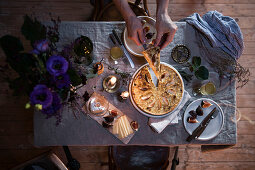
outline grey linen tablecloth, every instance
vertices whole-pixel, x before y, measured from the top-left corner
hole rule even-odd
[[[98,145],[119,145],[124,144],[95,121],[85,114],[78,114],[78,119],[74,116],[70,108],[65,107],[62,114],[62,123],[56,127],[54,118],[45,119],[45,115],[38,113],[34,113],[34,144],[38,146],[80,145],[85,145],[89,146]],[[102,79],[113,72],[107,70],[107,65],[103,74],[93,79],[90,79],[88,84],[81,89],[81,93],[87,90],[90,94],[94,91],[106,97],[111,103],[117,107],[124,113],[134,120],[138,121],[140,126],[139,130],[134,136],[128,144],[133,145],[178,145],[189,144],[185,140],[189,134],[185,131],[181,118],[187,105],[196,99],[195,96],[191,98],[180,112],[178,124],[171,125],[167,126],[163,132],[159,134],[151,130],[147,123],[149,118],[141,114],[133,107],[129,99],[122,102],[118,100],[118,93],[124,90],[128,90],[127,86],[123,85],[116,94],[110,94],[102,90]],[[109,35],[114,28],[120,35],[123,31],[125,26],[125,22],[62,22],[60,28],[60,40],[58,45],[60,48],[64,45],[68,44],[81,35],[88,36],[93,41],[94,47],[93,55],[96,62],[104,58],[105,62],[111,65],[115,65],[109,56],[109,52],[112,45],[109,39]],[[177,23],[178,28],[173,41],[170,45],[161,51],[161,61],[171,64],[177,69],[181,69],[183,66],[176,64],[171,57],[171,51],[174,46],[178,44],[185,44],[191,51],[191,56],[201,56],[197,45],[193,28],[185,23]],[[224,127],[217,137],[208,141],[201,141],[193,140],[190,144],[211,144],[231,145],[236,144],[236,135],[235,108],[221,105],[224,112]],[[236,106],[236,97],[235,84],[233,81],[229,86],[214,95],[208,97],[219,103],[223,102]],[[137,68],[146,63],[144,59],[131,56],[136,66],[135,69],[131,69],[128,61],[124,58],[120,60],[117,66],[123,71],[134,73]],[[185,89],[191,94],[192,92],[191,83],[185,83]]]

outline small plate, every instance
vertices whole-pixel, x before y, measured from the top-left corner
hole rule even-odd
[[[220,132],[223,126],[224,122],[224,117],[223,112],[220,106],[214,101],[210,99],[206,98],[200,98],[202,99],[198,99],[189,104],[186,110],[185,111],[183,118],[184,126],[187,132],[191,135],[192,133],[199,125],[203,120],[210,112],[215,106],[218,112],[219,112],[218,116],[210,121],[206,128],[203,132],[197,139],[200,140],[209,140],[217,136]],[[196,110],[196,108],[200,105],[201,105],[202,100],[210,102],[213,105],[208,108],[202,108],[204,113],[204,115],[202,116],[197,116],[197,121],[198,119],[199,123],[189,123],[187,122],[187,118],[191,115],[188,113],[192,110]]]
[[[124,45],[129,52],[134,55],[138,57],[143,57],[142,51],[143,53],[144,49],[142,45],[138,46],[136,44],[134,41],[128,38],[127,28],[125,26],[125,29],[123,35]],[[155,27],[156,23],[156,20],[150,17],[146,16],[139,16],[137,17],[141,19],[142,20],[146,20],[147,24],[150,26],[150,30],[153,30],[149,32],[155,32],[155,35],[151,38],[154,39],[156,38],[156,31]]]

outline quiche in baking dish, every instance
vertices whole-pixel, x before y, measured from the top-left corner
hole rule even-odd
[[[176,108],[181,101],[183,93],[183,87],[182,80],[176,72],[170,67],[166,65],[161,63],[160,68],[158,86],[157,88],[152,81],[149,71],[149,66],[145,66],[140,69],[134,77],[131,86],[131,94],[134,101],[139,108],[143,111],[149,114],[156,115],[163,115],[172,111]]]

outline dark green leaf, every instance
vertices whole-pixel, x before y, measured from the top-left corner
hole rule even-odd
[[[75,70],[71,69],[69,69],[68,72],[67,72],[70,78],[71,82],[73,86],[77,86],[81,84],[82,82],[82,81],[80,77],[76,72]]]
[[[193,75],[192,77],[192,75],[187,73],[184,71],[179,71],[179,72],[184,79],[188,82],[191,80],[192,80]]]
[[[200,66],[196,72],[195,70],[195,75],[198,79],[203,80],[204,80],[208,79],[209,75],[209,73],[208,69],[204,66]]]
[[[7,57],[7,58],[11,58],[14,57],[20,52],[24,50],[24,48],[21,41],[20,40],[20,39],[10,35],[6,35],[0,38],[0,44]]]
[[[41,40],[46,38],[46,27],[39,22],[36,18],[33,21],[28,15],[24,16],[24,22],[21,29],[22,34],[24,35],[26,39],[31,41],[31,45],[33,45],[36,40]]]
[[[196,56],[195,55],[192,59],[192,64],[194,68],[192,68],[196,70],[201,64],[201,58]]]
[[[62,100],[66,100],[67,96],[68,98],[68,93],[69,89],[62,89],[62,90],[58,92],[60,93],[58,93]]]
[[[193,65],[189,66],[190,73],[191,72],[195,71],[194,70]]]

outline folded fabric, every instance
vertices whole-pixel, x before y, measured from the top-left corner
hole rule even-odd
[[[183,108],[186,103],[191,97],[187,91],[184,91],[184,94],[183,99],[181,103],[178,107],[173,113],[166,117],[162,118],[150,118],[149,120],[149,124],[156,132],[161,133],[169,124],[173,124],[178,123],[178,114],[182,108]]]
[[[181,21],[185,21],[189,24],[193,26],[203,34],[206,36],[210,43],[212,47],[218,47],[220,48],[234,58],[237,59],[240,57],[243,51],[244,46],[242,33],[236,21],[232,18],[228,16],[224,16],[220,13],[216,11],[209,11],[201,18],[198,13],[195,13],[188,17],[181,20]]]

